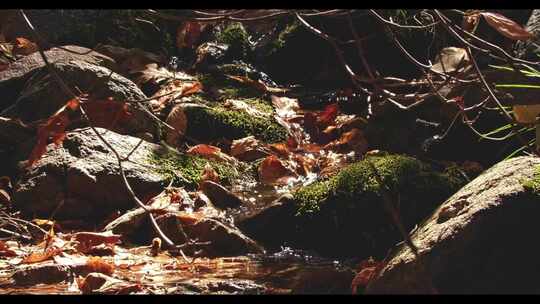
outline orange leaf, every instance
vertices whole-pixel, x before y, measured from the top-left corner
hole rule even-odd
[[[267,184],[281,184],[289,181],[283,178],[296,176],[296,174],[289,169],[274,155],[270,155],[262,161],[259,167],[258,171],[259,175],[259,179],[262,183]]]
[[[358,267],[358,271],[351,284],[352,294],[356,294],[359,287],[365,288],[374,277],[382,268],[385,264],[382,262],[376,262],[371,258],[360,262]]]
[[[270,146],[268,147],[279,156],[285,158],[286,158],[289,156],[290,152],[286,143],[276,143],[268,145]]]
[[[202,172],[200,183],[201,183],[208,180],[211,181],[218,183],[220,182],[220,178],[217,172],[213,169],[211,165],[207,163],[204,168],[203,173]]]
[[[114,265],[107,262],[103,259],[99,257],[90,257],[87,261],[85,265],[86,270],[89,272],[95,272],[102,273],[107,275],[111,275],[114,271]]]
[[[215,160],[220,161],[235,161],[231,157],[223,153],[220,148],[213,146],[205,144],[200,144],[195,146],[194,146],[187,150],[186,153],[190,155],[197,155],[207,159]]]
[[[329,105],[325,107],[324,111],[318,115],[318,119],[317,120],[320,124],[327,125],[333,122],[337,116],[339,109],[339,105],[336,103]]]
[[[231,145],[230,152],[231,156],[238,157],[249,151],[251,151],[256,150],[259,146],[260,148],[261,144],[259,140],[258,140],[253,136],[249,136],[236,140],[234,140]]]
[[[83,107],[87,114],[90,120],[95,127],[100,127],[114,130],[114,127],[119,123],[119,128],[124,125],[130,119],[132,115],[128,109],[128,105],[124,102],[116,101],[110,98],[106,100],[97,100],[84,103]]]
[[[12,257],[16,256],[16,255],[15,251],[11,250],[5,243],[4,241],[0,241],[0,256],[7,257]]]
[[[206,25],[195,21],[185,21],[177,30],[177,34],[176,41],[178,49],[189,48],[194,48],[196,43],[200,40],[200,36]]]
[[[28,55],[38,51],[38,45],[34,43],[25,38],[20,37],[15,39],[15,42],[13,50],[13,54],[16,55]]]
[[[476,13],[468,14],[464,15],[464,17],[462,23],[462,28],[466,31],[471,33],[474,32],[475,29],[480,19],[480,15],[477,11]]]
[[[534,37],[534,35],[526,30],[517,23],[500,14],[496,13],[486,12],[482,12],[481,14],[491,27],[495,29],[504,36],[513,40],[528,40]]]
[[[84,232],[79,232],[72,235],[72,240],[76,241],[88,247],[96,246],[102,244],[116,244],[120,242],[121,235],[118,235],[106,233]]]
[[[38,252],[34,252],[32,253],[28,256],[23,259],[22,263],[28,264],[33,263],[35,263],[47,260],[56,255],[57,255],[62,252],[62,249],[56,247],[52,247],[50,248],[49,248],[44,251],[39,250]]]
[[[61,110],[49,118],[46,123],[38,128],[37,142],[34,148],[31,152],[28,160],[27,167],[31,167],[36,161],[40,159],[42,155],[46,152],[49,137],[52,137],[52,140],[57,146],[60,145],[65,137],[65,129],[70,121],[67,114],[64,110],[65,105]]]

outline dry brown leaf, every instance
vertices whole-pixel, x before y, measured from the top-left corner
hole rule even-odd
[[[282,161],[278,159],[275,155],[270,155],[262,161],[260,165],[258,170],[259,178],[260,182],[267,184],[287,184],[291,178],[297,178],[296,174],[285,166]]]
[[[338,141],[338,144],[342,146],[346,145],[349,148],[357,153],[357,154],[362,155],[368,150],[368,143],[362,131],[354,127],[351,131],[343,133],[341,137]]]
[[[262,118],[267,117],[271,114],[263,112],[251,106],[242,100],[229,99],[225,101],[224,106],[232,110],[234,110],[243,111],[252,116],[256,117],[260,117]]]
[[[480,15],[478,11],[476,11],[472,13],[465,14],[463,19],[462,22],[462,28],[466,31],[472,33],[474,33],[478,24],[480,19]]]
[[[230,152],[231,155],[236,157],[243,154],[248,151],[253,150],[257,148],[261,145],[260,141],[258,140],[253,136],[248,136],[243,138],[239,139],[233,141],[231,145]]]
[[[374,277],[381,269],[384,265],[383,261],[377,262],[370,258],[361,262],[358,267],[358,271],[351,284],[351,289],[353,294],[358,293],[358,288],[365,288]]]
[[[50,247],[45,250],[45,251],[41,250],[32,253],[23,259],[21,263],[28,264],[40,262],[47,260],[61,253],[63,249],[56,247]]]
[[[12,257],[17,256],[16,252],[12,250],[6,245],[4,241],[0,241],[0,256],[5,257]]]
[[[205,181],[212,181],[218,183],[220,182],[220,178],[218,173],[213,169],[211,165],[207,163],[204,168],[202,173],[200,183],[204,182]]]
[[[246,76],[245,76],[224,75],[228,78],[239,82],[252,87],[263,92],[268,93],[285,93],[289,91],[288,89],[269,87],[259,80],[255,81]]]
[[[296,112],[298,111],[300,107],[297,99],[294,99],[286,97],[280,97],[272,95],[271,98],[272,99],[272,103],[276,109],[276,112],[278,116],[283,117],[294,117],[296,116]]]
[[[120,242],[121,235],[116,235],[109,232],[98,233],[96,232],[78,232],[71,235],[71,239],[80,243],[81,244],[85,244],[89,246],[94,246],[102,244],[116,244]]]
[[[472,66],[467,52],[464,48],[450,47],[442,49],[436,58],[431,70],[441,73],[451,73],[457,71],[465,71]]]
[[[90,257],[87,261],[84,267],[87,272],[95,272],[102,273],[108,275],[112,275],[114,271],[114,265],[107,262],[103,259],[99,257]]]
[[[34,43],[29,40],[25,38],[20,37],[15,39],[14,47],[12,51],[14,55],[29,55],[37,51],[38,51],[38,47],[36,43]]]
[[[11,198],[9,194],[5,190],[1,189],[0,190],[0,205],[7,205],[11,204]]]
[[[208,24],[195,21],[185,21],[182,25],[177,28],[176,45],[179,50],[186,48],[193,49],[196,45],[200,38],[200,35],[207,25]]]
[[[289,154],[290,156],[290,151],[288,147],[287,143],[276,143],[268,145],[268,146],[272,152],[273,152],[280,157],[284,158],[288,158]]]
[[[220,161],[231,162],[235,162],[234,158],[231,157],[222,152],[220,148],[213,146],[205,144],[201,144],[193,146],[185,152],[190,155],[196,155],[207,159]]]
[[[509,19],[501,14],[489,12],[482,12],[481,14],[490,26],[506,37],[513,40],[528,40],[534,37],[534,35],[526,30],[524,28],[514,21]]]
[[[184,135],[187,129],[187,118],[184,112],[182,105],[179,104],[173,108],[166,119],[166,123],[175,129],[173,130],[167,129],[166,138],[166,143],[172,147],[176,147],[179,143],[179,139]]]
[[[159,90],[152,96],[158,99],[152,101],[152,105],[153,111],[157,112],[163,109],[172,101],[181,97],[187,96],[196,93],[200,92],[202,89],[202,85],[199,81],[191,82],[185,82],[178,80],[173,80],[168,83]]]

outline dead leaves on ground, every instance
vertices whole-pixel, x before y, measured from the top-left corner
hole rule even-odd
[[[43,124],[38,127],[37,141],[32,151],[26,164],[27,167],[31,167],[46,152],[49,141],[58,146],[62,143],[66,135],[66,130],[72,121],[72,117],[79,108],[81,104],[78,98],[74,98],[70,100],[54,114]],[[117,125],[119,128],[131,118],[127,103],[116,101],[110,98],[104,101],[98,100],[94,100],[83,103],[82,106],[89,118],[93,126],[106,128],[114,130]]]
[[[534,35],[526,30],[516,22],[510,19],[499,13],[475,11],[465,15],[462,24],[463,29],[469,32],[474,32],[478,24],[481,16],[490,26],[496,30],[501,34],[506,37],[513,40],[528,40],[534,37]]]
[[[384,263],[381,261],[378,262],[370,258],[361,262],[358,266],[357,273],[353,280],[351,284],[351,290],[353,294],[357,294],[360,290],[364,290],[370,282],[384,266]]]

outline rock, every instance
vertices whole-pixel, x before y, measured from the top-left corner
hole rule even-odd
[[[223,219],[218,218],[204,217],[195,222],[190,222],[182,221],[181,218],[172,214],[168,214],[156,219],[161,226],[166,227],[175,227],[172,229],[163,228],[167,235],[176,240],[176,244],[182,244],[186,241],[182,234],[179,235],[179,223],[189,239],[201,242],[208,242],[210,244],[192,248],[188,247],[184,250],[188,255],[193,255],[209,257],[232,256],[244,255],[250,253],[256,253],[260,254],[265,252],[264,249],[251,239],[243,234],[238,228],[224,222]],[[197,253],[198,249],[202,251]]]
[[[534,279],[540,267],[538,260],[540,251],[535,241],[537,237],[539,205],[538,188],[540,157],[517,157],[498,163],[468,184],[442,204],[416,231],[411,238],[419,250],[419,256],[415,256],[406,245],[399,246],[390,256],[387,263],[379,274],[367,288],[367,293],[373,294],[390,293],[428,293],[433,291],[444,294],[451,293],[462,294],[477,293],[481,294],[540,293],[540,288]]]
[[[177,246],[186,243],[186,236],[191,240],[196,240],[199,242],[209,242],[209,244],[201,246],[201,248],[193,248],[187,247],[183,249],[186,254],[191,255],[195,254],[196,249],[202,249],[202,252],[197,253],[198,256],[208,256],[212,257],[242,255],[249,253],[263,253],[264,249],[255,242],[241,232],[235,227],[225,222],[224,218],[217,215],[217,210],[214,212],[217,216],[212,217],[191,215],[187,213],[169,209],[159,211],[160,216],[156,216],[156,221],[166,236],[170,238]],[[142,208],[138,208],[129,212],[117,219],[107,225],[104,230],[122,234],[122,236],[132,242],[144,244],[158,235],[154,232],[148,217]]]
[[[113,154],[90,129],[78,129],[67,134],[62,146],[56,147],[51,143],[47,148],[47,152],[33,167],[22,172],[19,180],[15,188],[13,199],[14,206],[27,213],[43,218],[47,218],[58,208],[55,218],[60,219],[90,218],[94,216],[104,216],[116,210],[126,210],[134,206],[135,202],[131,198],[126,190],[119,172],[117,161]],[[157,194],[167,182],[166,178],[156,172],[149,166],[145,165],[154,152],[160,151],[160,146],[151,143],[143,142],[130,157],[131,161],[123,163],[125,174],[135,193],[140,197]],[[121,156],[127,156],[140,140],[133,137],[121,135],[105,129],[97,128],[104,138],[112,144]]]
[[[221,106],[205,107],[200,105],[186,104],[180,104],[175,107],[180,107],[187,120],[187,127],[186,134],[191,137],[204,141],[223,139],[233,140],[253,135],[257,138],[269,143],[284,141],[287,139],[288,134],[285,128],[281,125],[272,117],[264,118],[252,116],[245,111],[231,110]]]
[[[198,69],[204,69],[212,65],[222,63],[228,59],[227,52],[229,50],[229,46],[227,44],[211,42],[207,42],[200,45],[196,50],[196,54],[197,58],[194,66]]]
[[[142,100],[148,97],[130,80],[116,73],[111,74],[110,69],[83,61],[77,60],[71,60],[67,62],[60,62],[52,64],[60,76],[70,88],[78,87],[81,91],[90,93],[89,99],[96,100],[106,100],[109,96],[119,101],[134,100]],[[26,88],[22,90],[15,106],[5,113],[11,117],[16,117],[26,122],[47,118],[54,113],[72,97],[63,91],[60,86],[47,71],[43,71],[33,75],[27,82]],[[149,132],[155,132],[155,124],[141,108],[147,105],[130,103],[130,110],[133,114],[133,118],[129,120],[125,127],[129,134]]]
[[[3,96],[0,100],[0,109],[4,109],[15,101],[19,93],[28,79],[36,72],[43,69],[46,66],[39,52],[28,55],[9,65],[7,69],[0,71],[0,96]],[[50,63],[65,63],[74,60],[82,61],[91,64],[108,68],[114,71],[118,69],[113,59],[99,53],[83,47],[69,45],[62,47],[81,54],[71,53],[62,49],[53,48],[44,52]]]
[[[536,55],[540,50],[538,44],[538,36],[540,33],[540,9],[534,9],[530,15],[530,16],[525,27],[526,30],[531,33],[534,34],[535,38],[525,41],[517,41],[515,49],[515,53],[517,57],[525,60],[536,61],[538,60],[538,56]]]
[[[277,199],[258,211],[250,214],[243,214],[235,219],[239,228],[247,234],[260,242],[273,248],[278,248],[283,245],[283,238],[276,238],[276,236],[285,236],[296,229],[294,219],[297,208],[293,196],[289,194]],[[270,229],[267,227],[273,227]]]
[[[390,247],[401,240],[401,236],[384,207],[384,203],[381,197],[381,186],[376,182],[371,168],[365,159],[342,169],[332,177],[303,187],[293,193],[293,198],[284,198],[275,202],[266,210],[240,224],[247,235],[267,246],[282,246],[284,243],[295,248],[310,249],[327,256],[366,258],[370,256],[384,257]],[[441,173],[429,165],[414,158],[406,156],[382,153],[378,155],[368,156],[389,188],[393,202],[398,206],[403,224],[408,231],[434,210],[440,202],[448,197],[466,183],[465,177],[450,168]],[[274,235],[282,235],[279,239]]]
[[[244,204],[243,201],[231,192],[221,185],[212,181],[207,180],[201,183],[200,188],[204,194],[208,197],[214,206],[221,209],[231,208],[235,208],[240,206]]]

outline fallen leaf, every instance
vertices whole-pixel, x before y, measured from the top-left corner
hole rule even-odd
[[[336,103],[326,106],[322,113],[319,114],[317,118],[318,123],[324,125],[328,125],[332,123],[335,119],[336,118],[339,111],[339,105]]]
[[[383,261],[379,262],[375,261],[371,258],[360,262],[358,267],[358,271],[351,284],[351,289],[353,294],[357,294],[359,288],[365,288],[378,272],[384,265]]]
[[[0,190],[0,205],[9,205],[11,202],[11,198],[9,194],[5,190],[1,189]]]
[[[285,118],[286,117],[292,117],[296,116],[296,112],[300,109],[300,107],[298,103],[298,99],[294,99],[286,97],[280,97],[272,95],[271,97],[272,103],[276,109],[276,111],[277,115]]]
[[[176,45],[179,50],[186,48],[192,49],[197,45],[195,45],[199,40],[202,32],[206,26],[206,24],[195,21],[185,21],[182,25],[177,28]]]
[[[102,286],[107,282],[108,278],[107,276],[101,273],[90,273],[84,278],[77,278],[77,284],[79,288],[83,294],[89,294],[98,289]]]
[[[517,23],[500,14],[496,13],[487,12],[483,12],[479,14],[481,14],[490,26],[495,29],[504,36],[513,40],[528,40],[534,37],[534,35],[526,30]]]
[[[245,102],[241,100],[229,99],[225,101],[224,106],[232,110],[244,111],[245,112],[250,115],[255,117],[264,118],[269,116],[269,114],[256,109]]]
[[[62,252],[62,249],[57,247],[49,247],[51,248],[47,248],[45,251],[39,250],[38,252],[34,252],[29,255],[23,259],[21,263],[28,264],[40,262],[47,260]]]
[[[158,85],[166,81],[171,80],[194,81],[195,78],[187,74],[182,72],[170,71],[165,67],[161,67],[156,63],[150,63],[148,64],[141,64],[138,67],[135,63],[129,71],[129,74],[135,75],[134,82],[139,86],[150,84]]]
[[[218,183],[220,182],[220,178],[217,172],[213,169],[211,165],[207,163],[204,168],[201,176],[200,183],[201,183],[208,180],[211,181]]]
[[[82,104],[83,107],[93,125],[94,126],[113,130],[122,129],[132,116],[128,108],[128,103],[117,101],[111,98],[104,100],[93,100]]]
[[[4,241],[0,241],[0,256],[5,257],[12,257],[17,256],[16,252],[12,250],[6,245]]]
[[[185,82],[178,80],[173,80],[168,83],[156,92],[152,97],[157,99],[152,101],[152,110],[155,112],[161,111],[163,109],[172,101],[181,97],[187,96],[196,93],[200,92],[202,89],[202,85],[199,81],[189,82]]]
[[[107,262],[103,259],[99,257],[89,257],[84,267],[85,270],[90,273],[93,272],[104,273],[102,274],[111,275],[114,271],[114,265]]]
[[[368,143],[362,131],[354,127],[351,131],[343,133],[340,138],[335,142],[328,144],[325,148],[329,149],[336,148],[339,150],[350,150],[354,151],[359,155],[363,155],[367,152],[368,148]]]
[[[62,112],[56,114],[49,118],[46,123],[38,128],[37,142],[30,154],[26,167],[31,167],[35,162],[39,160],[46,151],[49,139],[49,137],[52,137],[52,141],[58,146],[62,142],[65,137],[65,130],[70,121],[66,112],[62,111]]]
[[[100,233],[94,232],[78,232],[71,235],[71,240],[79,242],[80,244],[84,244],[89,247],[98,245],[103,244],[116,244],[120,242],[121,235],[112,234],[109,230],[109,232],[104,232]]]
[[[275,155],[270,155],[263,160],[260,165],[258,171],[259,179],[262,183],[267,184],[279,184],[288,183],[288,178],[296,178],[296,174],[285,166],[282,161],[278,159]]]
[[[476,12],[466,13],[464,16],[461,27],[466,31],[472,33],[474,33],[478,24],[480,19],[480,15],[478,11],[474,11]]]
[[[220,148],[213,146],[205,144],[201,144],[193,146],[185,152],[190,155],[196,155],[207,159],[220,161],[231,162],[235,162],[234,158],[231,157],[222,152]]]
[[[287,158],[290,154],[290,151],[287,144],[285,143],[275,143],[268,145],[268,146],[272,152],[276,153],[279,156],[283,158]]]
[[[450,73],[458,71],[463,72],[471,68],[471,62],[467,52],[464,48],[450,47],[442,49],[435,59],[435,63],[433,65],[431,69],[434,71],[441,73]]]
[[[223,75],[230,79],[237,81],[241,83],[252,87],[256,89],[265,93],[285,93],[289,91],[288,89],[269,87],[259,80],[253,80],[246,76],[245,76]]]
[[[25,38],[20,37],[15,39],[14,48],[13,46],[13,51],[12,51],[14,55],[29,55],[37,51],[38,51],[38,47],[36,43],[34,43],[29,40]]]
[[[169,114],[166,119],[167,124],[174,128],[174,131],[167,128],[166,139],[166,143],[172,147],[176,147],[180,138],[184,135],[187,129],[187,118],[184,112],[183,108],[181,104],[174,106]]]
[[[264,157],[265,157],[269,154],[264,147],[262,143],[253,136],[249,136],[233,141],[230,150],[230,154],[240,160],[246,161],[250,161]]]

